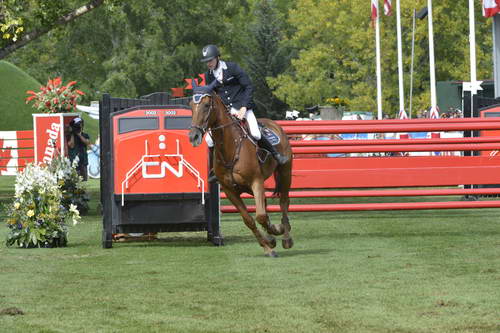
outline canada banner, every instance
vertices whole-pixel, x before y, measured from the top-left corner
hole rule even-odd
[[[500,12],[500,0],[482,0],[483,14],[484,17],[492,17],[498,13]]]
[[[64,136],[64,130],[66,125],[67,127],[72,119],[78,116],[78,114],[70,113],[63,114],[33,114],[34,124],[35,156],[35,163],[40,163],[49,164],[56,156],[65,154],[64,149],[65,145]]]

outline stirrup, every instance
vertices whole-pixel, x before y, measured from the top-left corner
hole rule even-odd
[[[277,154],[273,154],[274,159],[278,162],[279,165],[283,165],[287,163],[288,162],[288,158],[287,157],[283,155],[278,152],[275,153]]]

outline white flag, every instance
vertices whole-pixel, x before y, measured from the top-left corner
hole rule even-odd
[[[403,109],[404,110],[400,110],[398,116],[399,119],[408,119],[408,116],[405,110]]]
[[[392,15],[392,5],[391,0],[384,0],[384,13],[387,17],[388,16]]]
[[[430,114],[430,118],[433,119],[439,119],[440,117],[439,111],[439,107],[435,106],[437,107],[431,107]]]

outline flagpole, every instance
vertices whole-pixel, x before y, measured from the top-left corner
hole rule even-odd
[[[377,119],[382,120],[382,99],[381,76],[381,71],[380,48],[380,34],[379,19],[378,4],[378,0],[377,0],[377,16],[375,21],[376,39],[376,66],[377,88]]]
[[[435,73],[434,45],[433,30],[432,7],[432,0],[428,0],[428,22],[429,44],[429,51],[430,73],[430,82],[431,104],[431,112],[437,112],[436,84]]]
[[[399,112],[404,111],[405,107],[404,106],[404,91],[403,70],[402,51],[401,30],[400,7],[400,0],[396,0],[397,27],[397,41],[398,47],[397,45],[398,57],[398,65],[399,87]]]
[[[415,38],[416,18],[416,9],[413,9],[413,14],[412,35],[412,39],[411,56],[411,60],[410,79],[410,83],[409,104],[409,119],[413,118],[412,117],[412,103],[413,83],[413,79],[414,59],[414,52]]]
[[[474,9],[474,5],[473,0],[469,0],[469,30],[470,56],[470,60],[471,94],[471,109],[472,111],[473,95],[477,93],[477,87],[476,64],[476,54],[475,31],[475,24]]]

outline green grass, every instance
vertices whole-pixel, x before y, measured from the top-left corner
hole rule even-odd
[[[31,106],[25,103],[26,93],[27,90],[38,90],[41,84],[26,73],[11,63],[4,61],[0,61],[0,113],[2,120],[0,123],[0,130],[28,130],[33,128],[33,123],[32,114],[34,110]]]
[[[24,249],[0,247],[0,310],[15,306],[26,313],[21,316],[0,315],[0,332],[282,332],[500,332],[500,223],[496,209],[427,211],[303,213],[291,214],[295,248],[285,251],[278,245],[279,259],[266,258],[238,215],[223,216],[222,224],[226,246],[214,247],[206,243],[206,233],[161,234],[161,241],[115,244],[113,249],[101,249],[101,217],[97,214],[98,182],[93,179],[89,184],[92,197],[92,215],[85,217],[84,222],[70,229],[69,247],[58,249]],[[0,195],[4,201],[11,197],[13,178],[0,177]],[[8,228],[0,228],[0,238],[6,234]],[[277,221],[278,215],[272,214],[272,220]]]

